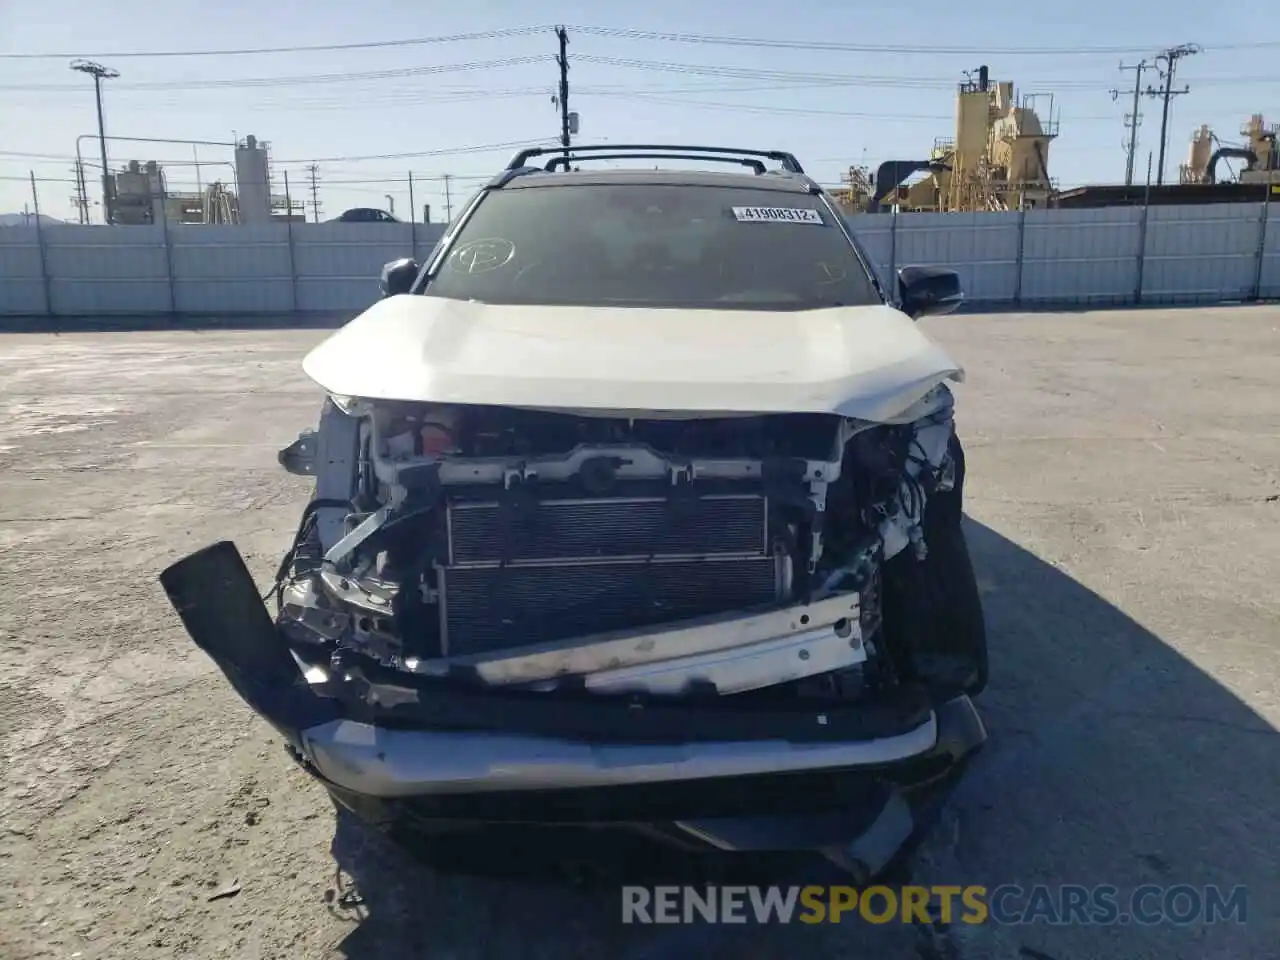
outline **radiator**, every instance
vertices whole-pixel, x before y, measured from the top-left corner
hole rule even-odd
[[[773,602],[777,597],[777,562],[771,558],[688,561],[669,561],[446,569],[440,572],[442,633],[445,655],[473,654],[615,630],[653,625],[680,619]]]
[[[450,566],[524,562],[590,560],[605,558],[696,557],[733,555],[762,557],[768,554],[767,499],[757,495],[724,495],[703,497],[566,499],[505,504],[491,503],[454,503],[448,508],[449,560]]]
[[[786,561],[773,557],[769,534],[767,499],[757,495],[725,495],[704,497],[567,499],[518,503],[452,503],[448,512],[448,564],[438,569],[442,642],[446,655],[473,654],[615,630],[645,626],[775,602],[787,578]]]

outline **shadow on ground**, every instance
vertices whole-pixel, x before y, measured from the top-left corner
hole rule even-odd
[[[955,795],[943,824],[916,860],[913,880],[924,884],[1116,885],[1122,894],[1140,884],[1247,887],[1247,923],[1132,924],[955,928],[951,953],[924,951],[911,931],[847,924],[837,927],[622,927],[617,890],[571,891],[555,886],[454,877],[428,870],[345,816],[339,819],[332,849],[340,871],[353,879],[364,903],[347,909],[354,927],[341,946],[343,956],[365,960],[383,956],[474,957],[789,957],[804,954],[841,957],[1029,957],[1046,960],[1131,956],[1205,959],[1273,955],[1280,929],[1269,907],[1280,889],[1273,853],[1280,848],[1280,739],[1275,730],[1219,683],[1111,604],[993,530],[969,520],[967,530],[986,605],[992,656],[991,686],[979,702],[992,736],[989,747]]]

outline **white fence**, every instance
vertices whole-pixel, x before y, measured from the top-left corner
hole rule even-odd
[[[438,224],[283,223],[254,226],[33,226],[0,228],[0,315],[29,317],[198,316],[356,312],[373,301],[382,264],[401,256],[427,256],[445,228]],[[905,264],[945,264],[960,271],[969,301],[988,306],[1209,302],[1280,297],[1280,204],[1217,204],[1200,206],[1126,207],[1017,213],[860,215],[848,219],[884,280]]]
[[[359,311],[376,298],[378,275],[384,262],[406,256],[426,257],[445,229],[440,224],[284,223],[249,226],[95,226],[65,225],[0,228],[0,314],[81,317],[156,315],[274,314]]]

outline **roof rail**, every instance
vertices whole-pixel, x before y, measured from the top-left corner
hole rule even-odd
[[[647,159],[670,159],[737,164],[751,168],[755,174],[762,175],[767,172],[763,161],[750,158],[728,156],[648,152],[597,153],[586,157],[556,156],[546,163],[544,170],[550,172],[560,168],[567,170],[571,164],[586,160]]]
[[[712,154],[762,158],[777,161],[788,172],[795,174],[805,174],[804,170],[794,155],[784,151],[765,151],[761,150],[672,144],[598,144],[585,146],[563,147],[532,147],[519,151],[506,166],[508,170],[523,168],[531,158],[551,154],[574,155],[586,153],[616,152],[653,158],[708,159],[703,155]],[[593,159],[588,157],[576,157],[576,159]],[[678,157],[672,157],[673,153],[683,155]]]

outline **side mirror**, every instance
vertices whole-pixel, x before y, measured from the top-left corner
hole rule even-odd
[[[963,302],[964,297],[959,276],[953,269],[929,266],[905,266],[898,271],[899,297],[902,311],[914,319],[951,313]]]
[[[379,289],[382,297],[388,297],[409,292],[420,270],[419,264],[413,258],[402,258],[386,263],[382,269],[379,281]]]

